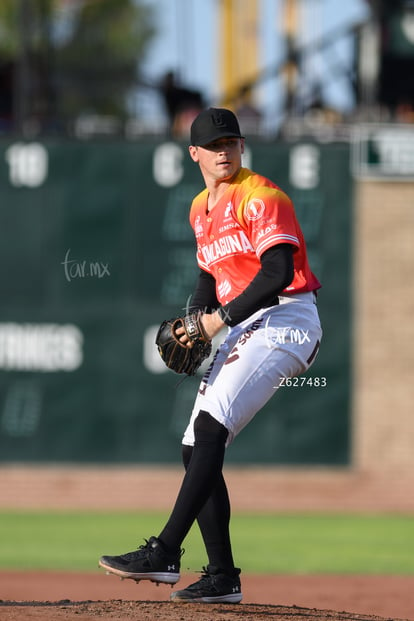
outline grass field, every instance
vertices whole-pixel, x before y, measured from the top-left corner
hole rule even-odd
[[[268,573],[301,574],[334,573],[414,575],[414,518],[406,516],[278,515],[258,515],[236,514],[232,520],[232,534],[235,560],[245,573]],[[129,551],[144,543],[143,539],[160,532],[167,515],[159,513],[124,513],[110,514],[98,512],[49,513],[31,512],[0,512],[0,569],[28,570],[39,569],[85,571],[97,571],[97,560],[103,554],[117,554]],[[193,527],[183,545],[186,550],[182,560],[182,571],[197,571],[207,562],[198,528]]]

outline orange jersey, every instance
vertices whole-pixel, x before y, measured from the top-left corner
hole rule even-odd
[[[318,289],[321,285],[309,267],[305,242],[291,200],[278,186],[268,179],[245,168],[241,168],[234,180],[211,212],[207,212],[208,189],[204,190],[194,198],[190,212],[190,223],[194,231],[197,243],[197,260],[200,268],[213,275],[216,281],[216,293],[218,301],[223,305],[228,303],[244,291],[261,268],[260,257],[269,248],[275,245],[288,243],[295,246],[294,259],[294,277],[292,282],[282,293],[289,294],[306,292]]]

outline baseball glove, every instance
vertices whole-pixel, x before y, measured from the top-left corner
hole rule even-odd
[[[212,344],[205,334],[201,322],[201,313],[192,313],[183,317],[179,317],[163,321],[158,331],[155,341],[161,357],[168,368],[179,374],[185,374],[193,376],[206,358],[208,358],[212,350]],[[176,333],[176,331],[179,327],[183,327],[189,340],[193,342],[193,347],[188,347],[182,343]]]

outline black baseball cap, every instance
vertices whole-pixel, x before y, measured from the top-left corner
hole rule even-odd
[[[191,126],[191,145],[196,146],[203,146],[220,138],[231,137],[244,138],[241,134],[238,121],[234,113],[230,110],[223,108],[208,108],[200,113],[194,120]]]

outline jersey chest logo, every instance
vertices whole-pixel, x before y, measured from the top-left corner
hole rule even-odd
[[[240,253],[245,253],[252,252],[253,248],[249,240],[243,231],[239,231],[233,234],[226,235],[217,240],[216,240],[199,248],[204,261],[208,265],[210,265],[216,261],[226,256],[234,255]]]

